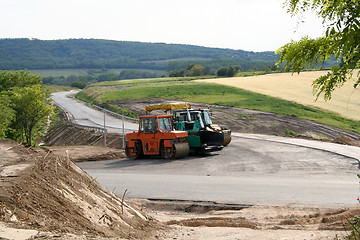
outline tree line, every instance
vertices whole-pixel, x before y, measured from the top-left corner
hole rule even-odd
[[[170,77],[179,77],[194,76],[215,75],[219,77],[232,77],[236,76],[236,74],[240,72],[244,72],[241,66],[236,65],[234,66],[225,67],[221,67],[217,70],[211,69],[209,67],[197,64],[190,64],[186,68],[178,70],[174,70],[170,71],[169,76]],[[254,72],[259,71],[263,71],[264,73],[268,73],[276,71],[280,69],[280,68],[274,65],[268,65],[261,68],[257,68],[256,66],[252,69],[248,70]]]
[[[215,69],[225,61],[232,61],[244,65],[248,62],[255,64],[262,62],[269,64],[275,63],[277,58],[273,52],[253,52],[238,50],[202,47],[198,46],[175,44],[133,42],[90,39],[46,40],[30,39],[24,38],[22,39],[0,39],[0,69],[4,70],[19,69],[61,69],[68,68],[97,69],[125,68],[136,69],[171,70],[185,68],[177,65],[195,63],[203,65],[208,62],[208,67]]]
[[[34,137],[38,136],[44,131],[49,116],[53,111],[53,107],[49,104],[48,95],[44,88],[41,77],[30,73],[29,71],[23,70],[18,71],[0,71],[0,138],[7,138],[24,142],[28,145],[32,145]]]
[[[105,69],[101,71],[89,70],[87,75],[71,75],[67,77],[61,76],[56,77],[52,76],[44,77],[43,79],[43,83],[46,84],[60,85],[67,86],[71,86],[79,88],[85,88],[87,85],[98,82],[111,81],[129,79],[157,78],[161,77],[163,74],[159,72],[142,70],[133,69],[123,70],[119,73],[108,71]]]

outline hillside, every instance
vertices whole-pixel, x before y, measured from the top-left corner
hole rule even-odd
[[[322,95],[316,102],[313,92],[312,84],[315,79],[325,74],[325,71],[312,71],[310,72],[303,72],[299,74],[281,73],[269,74],[260,76],[242,77],[215,79],[200,80],[198,81],[210,83],[210,82],[239,88],[294,102],[315,108],[318,108],[337,113],[344,117],[360,121],[360,109],[359,102],[360,98],[359,91],[353,88],[354,81],[348,81],[340,88],[336,89],[333,93],[331,100],[325,102]],[[359,70],[355,70],[353,77],[358,74]],[[356,128],[354,125],[354,131]]]
[[[0,69],[4,70],[13,69],[39,69],[88,68],[122,68],[170,70],[180,68],[190,63],[205,63],[210,68],[218,68],[225,65],[241,65],[243,69],[253,68],[254,66],[261,67],[268,65],[273,65],[277,58],[273,52],[251,52],[239,50],[212,48],[188,45],[157,43],[150,43],[89,39],[48,40],[28,39],[0,39]]]
[[[227,107],[232,107],[244,109],[254,110],[286,116],[301,118],[343,129],[360,133],[360,124],[358,121],[344,118],[335,113],[322,110],[282,99],[238,88],[212,83],[203,83],[198,81],[194,81],[190,78],[158,78],[156,79],[147,79],[125,80],[92,84],[76,95],[81,100],[97,104],[119,113],[129,114],[133,117],[134,112],[139,115],[145,114],[145,112],[139,112],[131,107],[138,102],[142,103],[141,110],[149,102],[156,103],[166,101],[182,101]],[[240,126],[238,121],[243,121],[245,128],[239,128],[238,131],[245,132],[252,132],[259,133],[259,123],[254,123],[254,129],[249,128],[250,116],[255,115],[245,112],[239,112],[234,115],[235,117],[219,115],[220,118],[218,123],[231,125],[228,121],[224,122],[220,119],[232,119],[237,122],[236,126]],[[280,131],[284,133],[286,129],[300,133],[292,123],[282,128],[274,128],[275,131]],[[266,134],[281,134],[281,133],[268,131]],[[278,118],[275,125],[279,125],[279,121],[284,122]],[[217,78],[213,82],[222,83]],[[226,78],[230,81],[237,78]],[[204,79],[203,81],[213,81]],[[321,134],[329,135],[323,132]]]

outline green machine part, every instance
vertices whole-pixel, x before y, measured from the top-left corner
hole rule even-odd
[[[174,126],[176,130],[185,131],[189,132],[188,133],[188,137],[187,138],[191,153],[192,152],[196,151],[197,148],[201,148],[201,142],[199,134],[200,130],[198,121],[191,122],[191,123],[183,121],[184,122],[174,122]]]

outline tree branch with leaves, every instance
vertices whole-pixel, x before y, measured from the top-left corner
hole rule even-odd
[[[25,70],[21,71],[0,71],[0,133],[0,137],[8,137],[15,140],[25,140],[27,145],[31,145],[34,137],[43,130],[49,115],[53,112],[53,106],[49,105],[48,95],[44,90],[42,83],[42,78]]]
[[[306,11],[314,11],[319,17],[323,19],[323,24],[327,26],[325,36],[315,39],[304,37],[299,41],[292,41],[275,52],[281,56],[276,64],[284,64],[284,68],[299,73],[305,69],[313,69],[322,70],[327,61],[335,58],[339,62],[338,66],[333,66],[328,73],[320,77],[313,82],[313,87],[317,98],[324,93],[324,99],[327,100],[331,99],[332,93],[337,87],[341,87],[347,81],[353,78],[353,70],[360,67],[360,0],[287,0],[284,5],[289,13],[293,16],[300,14]],[[358,87],[360,83],[360,71],[355,77],[354,88]]]

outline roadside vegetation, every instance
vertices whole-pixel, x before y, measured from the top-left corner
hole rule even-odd
[[[250,109],[290,116],[312,120],[320,123],[356,132],[360,132],[360,122],[344,118],[337,114],[313,108],[295,103],[233,87],[216,84],[195,82],[190,81],[199,78],[178,78],[143,79],[135,80],[117,81],[94,84],[89,86],[82,92],[76,96],[85,101],[91,101],[92,103],[105,105],[117,100],[146,99],[163,99],[183,101],[203,103]]]
[[[41,135],[47,126],[48,117],[53,113],[53,107],[49,103],[48,96],[48,91],[45,90],[41,77],[31,74],[27,71],[0,71],[0,138],[7,138],[24,142],[28,145],[37,144],[33,141],[36,137]]]
[[[45,85],[44,86],[45,92],[46,90],[49,94],[52,93],[56,92],[69,91],[75,88],[69,86],[65,86],[53,85],[47,84]]]

